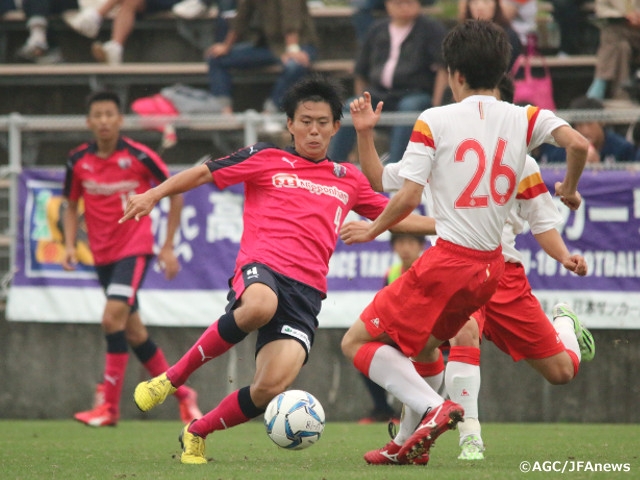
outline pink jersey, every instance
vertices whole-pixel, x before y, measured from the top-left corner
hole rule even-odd
[[[138,221],[129,221],[122,224],[117,223],[123,214],[127,199],[130,195],[142,193],[165,180],[169,175],[167,167],[157,154],[147,147],[128,138],[120,137],[116,150],[110,157],[105,159],[97,156],[95,142],[84,144],[72,151],[68,160],[63,195],[73,201],[83,198],[85,206],[85,218],[90,246],[96,265],[108,264],[130,256],[152,254],[154,240],[151,229],[151,218],[145,215]]]
[[[388,201],[386,197],[373,191],[367,179],[354,165],[347,163],[335,163],[327,159],[317,162],[301,157],[292,148],[282,149],[266,143],[259,143],[238,151],[227,157],[207,162],[215,184],[221,189],[244,181],[245,201],[243,218],[244,228],[235,269],[252,262],[263,263],[277,272],[326,293],[329,260],[335,249],[340,228],[348,212],[352,210],[368,219],[374,219],[381,213]]]
[[[498,101],[493,96],[470,96],[458,103],[426,110],[418,118],[399,170],[399,177],[424,185],[429,181],[434,201],[433,215],[436,220],[438,236],[455,244],[478,250],[488,251],[498,247],[505,222],[513,204],[528,152],[542,143],[553,143],[552,131],[567,123],[549,111],[530,106],[522,107]]]

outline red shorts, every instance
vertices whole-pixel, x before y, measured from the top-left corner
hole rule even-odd
[[[544,312],[538,300],[532,293],[523,265],[507,262],[505,266],[505,272],[500,280],[498,288],[490,300],[484,307],[486,318],[483,331],[486,338],[494,343],[499,349],[508,354],[516,361],[523,359],[539,359],[546,358],[566,350],[551,322]]]
[[[406,356],[416,356],[423,348],[431,334],[442,341],[452,338],[473,313],[489,300],[496,289],[505,264],[500,248],[489,252],[473,250],[439,239],[435,246],[427,249],[411,268],[395,281],[378,292],[372,301],[361,314],[360,319],[364,322],[368,332],[374,338],[386,332]]]

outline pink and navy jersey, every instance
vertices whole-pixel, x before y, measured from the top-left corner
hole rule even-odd
[[[335,249],[340,228],[348,212],[352,210],[368,219],[374,219],[382,212],[388,201],[386,197],[373,191],[367,179],[354,165],[346,163],[335,163],[328,159],[315,162],[302,157],[291,148],[281,149],[266,143],[258,143],[220,159],[206,161],[215,183],[220,189],[243,181],[245,190],[245,201],[243,218],[244,228],[235,269],[252,262],[263,263],[277,272],[326,293],[329,260]]]
[[[63,195],[72,201],[76,201],[83,197],[85,206],[85,218],[90,246],[96,265],[109,264],[126,257],[153,253],[153,239],[150,217],[144,216],[138,221],[129,221],[119,224],[118,220],[122,217],[129,195],[142,193],[167,179],[169,175],[167,167],[157,154],[147,147],[128,138],[121,137],[114,153],[107,159],[96,156],[97,150],[95,142],[86,143],[71,151],[67,164]]]

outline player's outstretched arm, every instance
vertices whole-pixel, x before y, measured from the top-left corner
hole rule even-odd
[[[554,228],[545,232],[534,235],[536,240],[546,253],[557,261],[561,263],[565,269],[575,273],[580,276],[585,276],[587,273],[587,265],[585,259],[580,255],[570,253],[559,232]]]
[[[580,206],[581,200],[580,194],[577,192],[578,182],[584,168],[586,162],[589,146],[589,141],[577,131],[571,127],[565,125],[554,130],[552,134],[557,144],[566,149],[567,169],[564,180],[561,182],[556,183],[556,190],[555,194],[560,197],[561,201],[571,209],[575,210]]]
[[[395,196],[393,196],[379,217],[369,224],[367,230],[353,234],[346,243],[348,244],[368,242],[376,238],[378,235],[392,227],[409,215],[420,203],[424,187],[421,185],[410,180],[405,180],[404,184]]]
[[[416,235],[436,235],[435,223],[435,219],[421,215],[411,214],[389,230],[393,233],[404,233]],[[370,226],[370,222],[366,221],[352,221],[344,224],[340,231],[340,238],[347,244],[356,243],[352,239],[364,234]]]
[[[370,93],[365,91],[362,96],[357,98],[350,103],[350,112],[357,135],[358,154],[361,168],[374,190],[379,192],[383,191],[382,180],[382,176],[383,166],[375,147],[373,129],[378,122],[383,108],[383,102],[379,102],[375,110],[373,110]]]
[[[171,177],[159,185],[141,194],[131,196],[128,200],[123,217],[118,221],[121,223],[131,219],[139,220],[143,216],[148,215],[159,200],[167,196],[179,194],[183,193],[203,184],[208,183],[212,181],[211,173],[206,165],[202,164],[185,170]]]

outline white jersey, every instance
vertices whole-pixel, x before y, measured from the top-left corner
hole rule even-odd
[[[505,222],[515,200],[515,194],[524,169],[525,159],[528,152],[543,143],[555,143],[551,134],[556,128],[568,124],[550,111],[531,106],[523,107],[500,101],[491,96],[471,96],[458,103],[426,110],[419,116],[403,158],[399,163],[399,176],[425,186],[430,183],[434,206],[432,214],[435,219],[438,236],[452,243],[476,250],[493,250],[499,246]]]
[[[502,252],[506,262],[523,263],[523,256],[515,247],[516,235],[523,231],[525,223],[527,221],[533,234],[543,233],[562,224],[562,218],[542,178],[538,164],[533,158],[527,155],[522,177],[519,183],[515,202],[504,225],[501,240]],[[384,192],[391,192],[399,190],[405,180],[398,175],[400,168],[399,162],[384,166],[382,181]],[[424,196],[428,214],[433,210],[433,201],[429,185],[425,185]],[[436,241],[430,238],[433,244]]]

